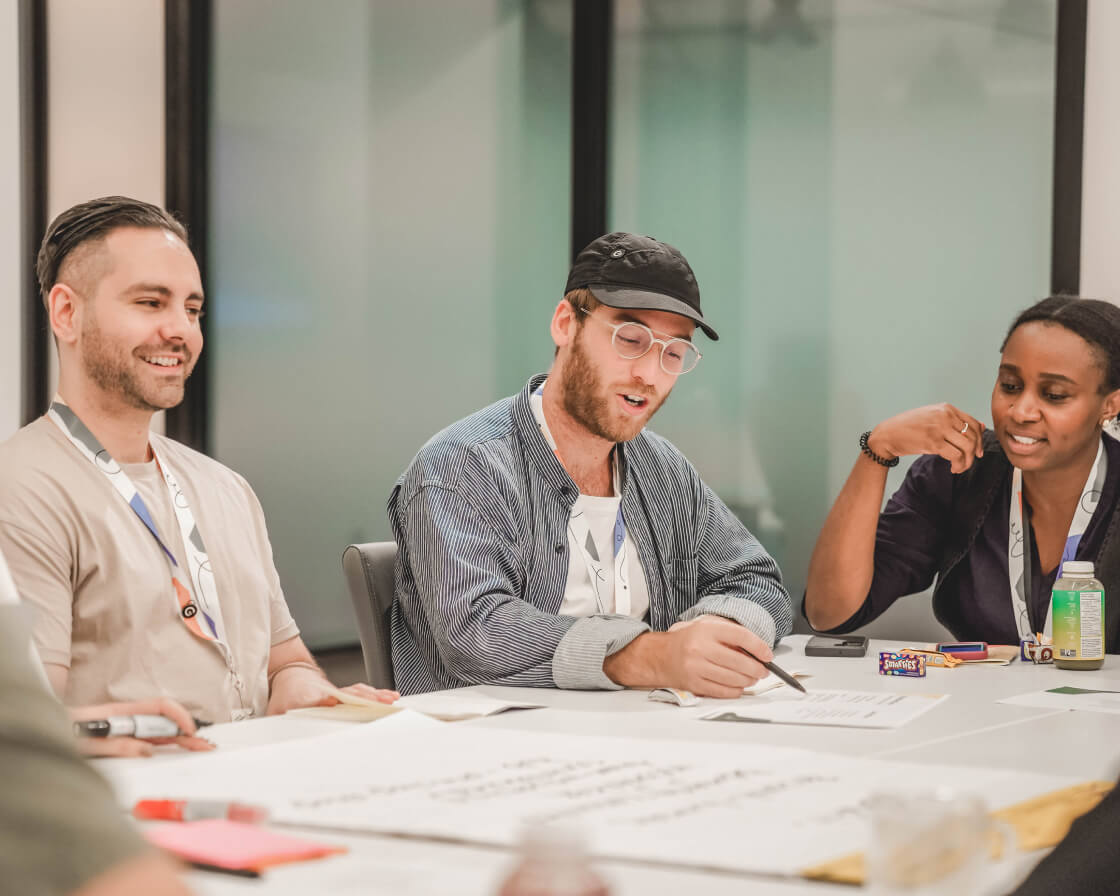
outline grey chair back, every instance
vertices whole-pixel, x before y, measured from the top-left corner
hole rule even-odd
[[[394,541],[360,544],[351,544],[344,551],[342,562],[357,620],[364,661],[369,684],[376,688],[391,689],[395,687],[391,658],[390,637],[390,614],[394,596],[394,566],[397,548]]]

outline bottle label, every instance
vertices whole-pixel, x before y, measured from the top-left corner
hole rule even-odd
[[[1053,631],[1054,654],[1056,659],[1103,659],[1103,591],[1054,590],[1052,594]]]

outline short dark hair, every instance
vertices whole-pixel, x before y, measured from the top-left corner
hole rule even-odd
[[[580,287],[566,292],[564,298],[575,311],[588,313],[592,312],[602,304],[587,287]],[[577,330],[582,329],[584,313],[578,313],[575,315]],[[559,345],[554,349],[554,357],[559,354]]]
[[[1047,323],[1059,325],[1081,337],[1094,349],[1103,373],[1102,395],[1120,388],[1120,307],[1107,301],[1060,295],[1046,298],[1020,313],[1010,327],[1000,348],[1001,352],[1015,330],[1025,324],[1035,322]]]
[[[568,291],[563,298],[576,310],[590,313],[599,307],[602,303],[594,296],[589,288],[585,287],[581,287]]]
[[[81,246],[104,239],[111,231],[125,227],[166,230],[189,245],[186,229],[174,216],[158,206],[132,198],[121,196],[108,196],[80,203],[59,214],[48,227],[37,256],[36,271],[42,298],[45,304],[50,291],[57,282],[59,273],[66,259]]]

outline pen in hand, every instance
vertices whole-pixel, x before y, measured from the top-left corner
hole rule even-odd
[[[110,716],[106,718],[74,722],[74,734],[80,737],[104,737],[127,736],[143,739],[152,738],[167,738],[180,736],[184,733],[173,720],[162,715],[150,714],[135,714],[126,716]],[[193,719],[197,728],[209,724],[201,720]]]
[[[798,690],[803,693],[807,693],[806,689],[798,680],[772,661],[768,662],[763,662],[751,653],[743,648],[738,648],[744,653],[759,662],[772,673],[788,685]]]

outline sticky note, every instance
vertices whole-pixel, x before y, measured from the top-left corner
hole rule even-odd
[[[346,848],[276,833],[256,825],[235,822],[224,819],[208,819],[191,822],[168,823],[145,830],[145,834],[150,842],[186,861],[231,869],[261,870],[272,865],[318,858],[344,852]]]

